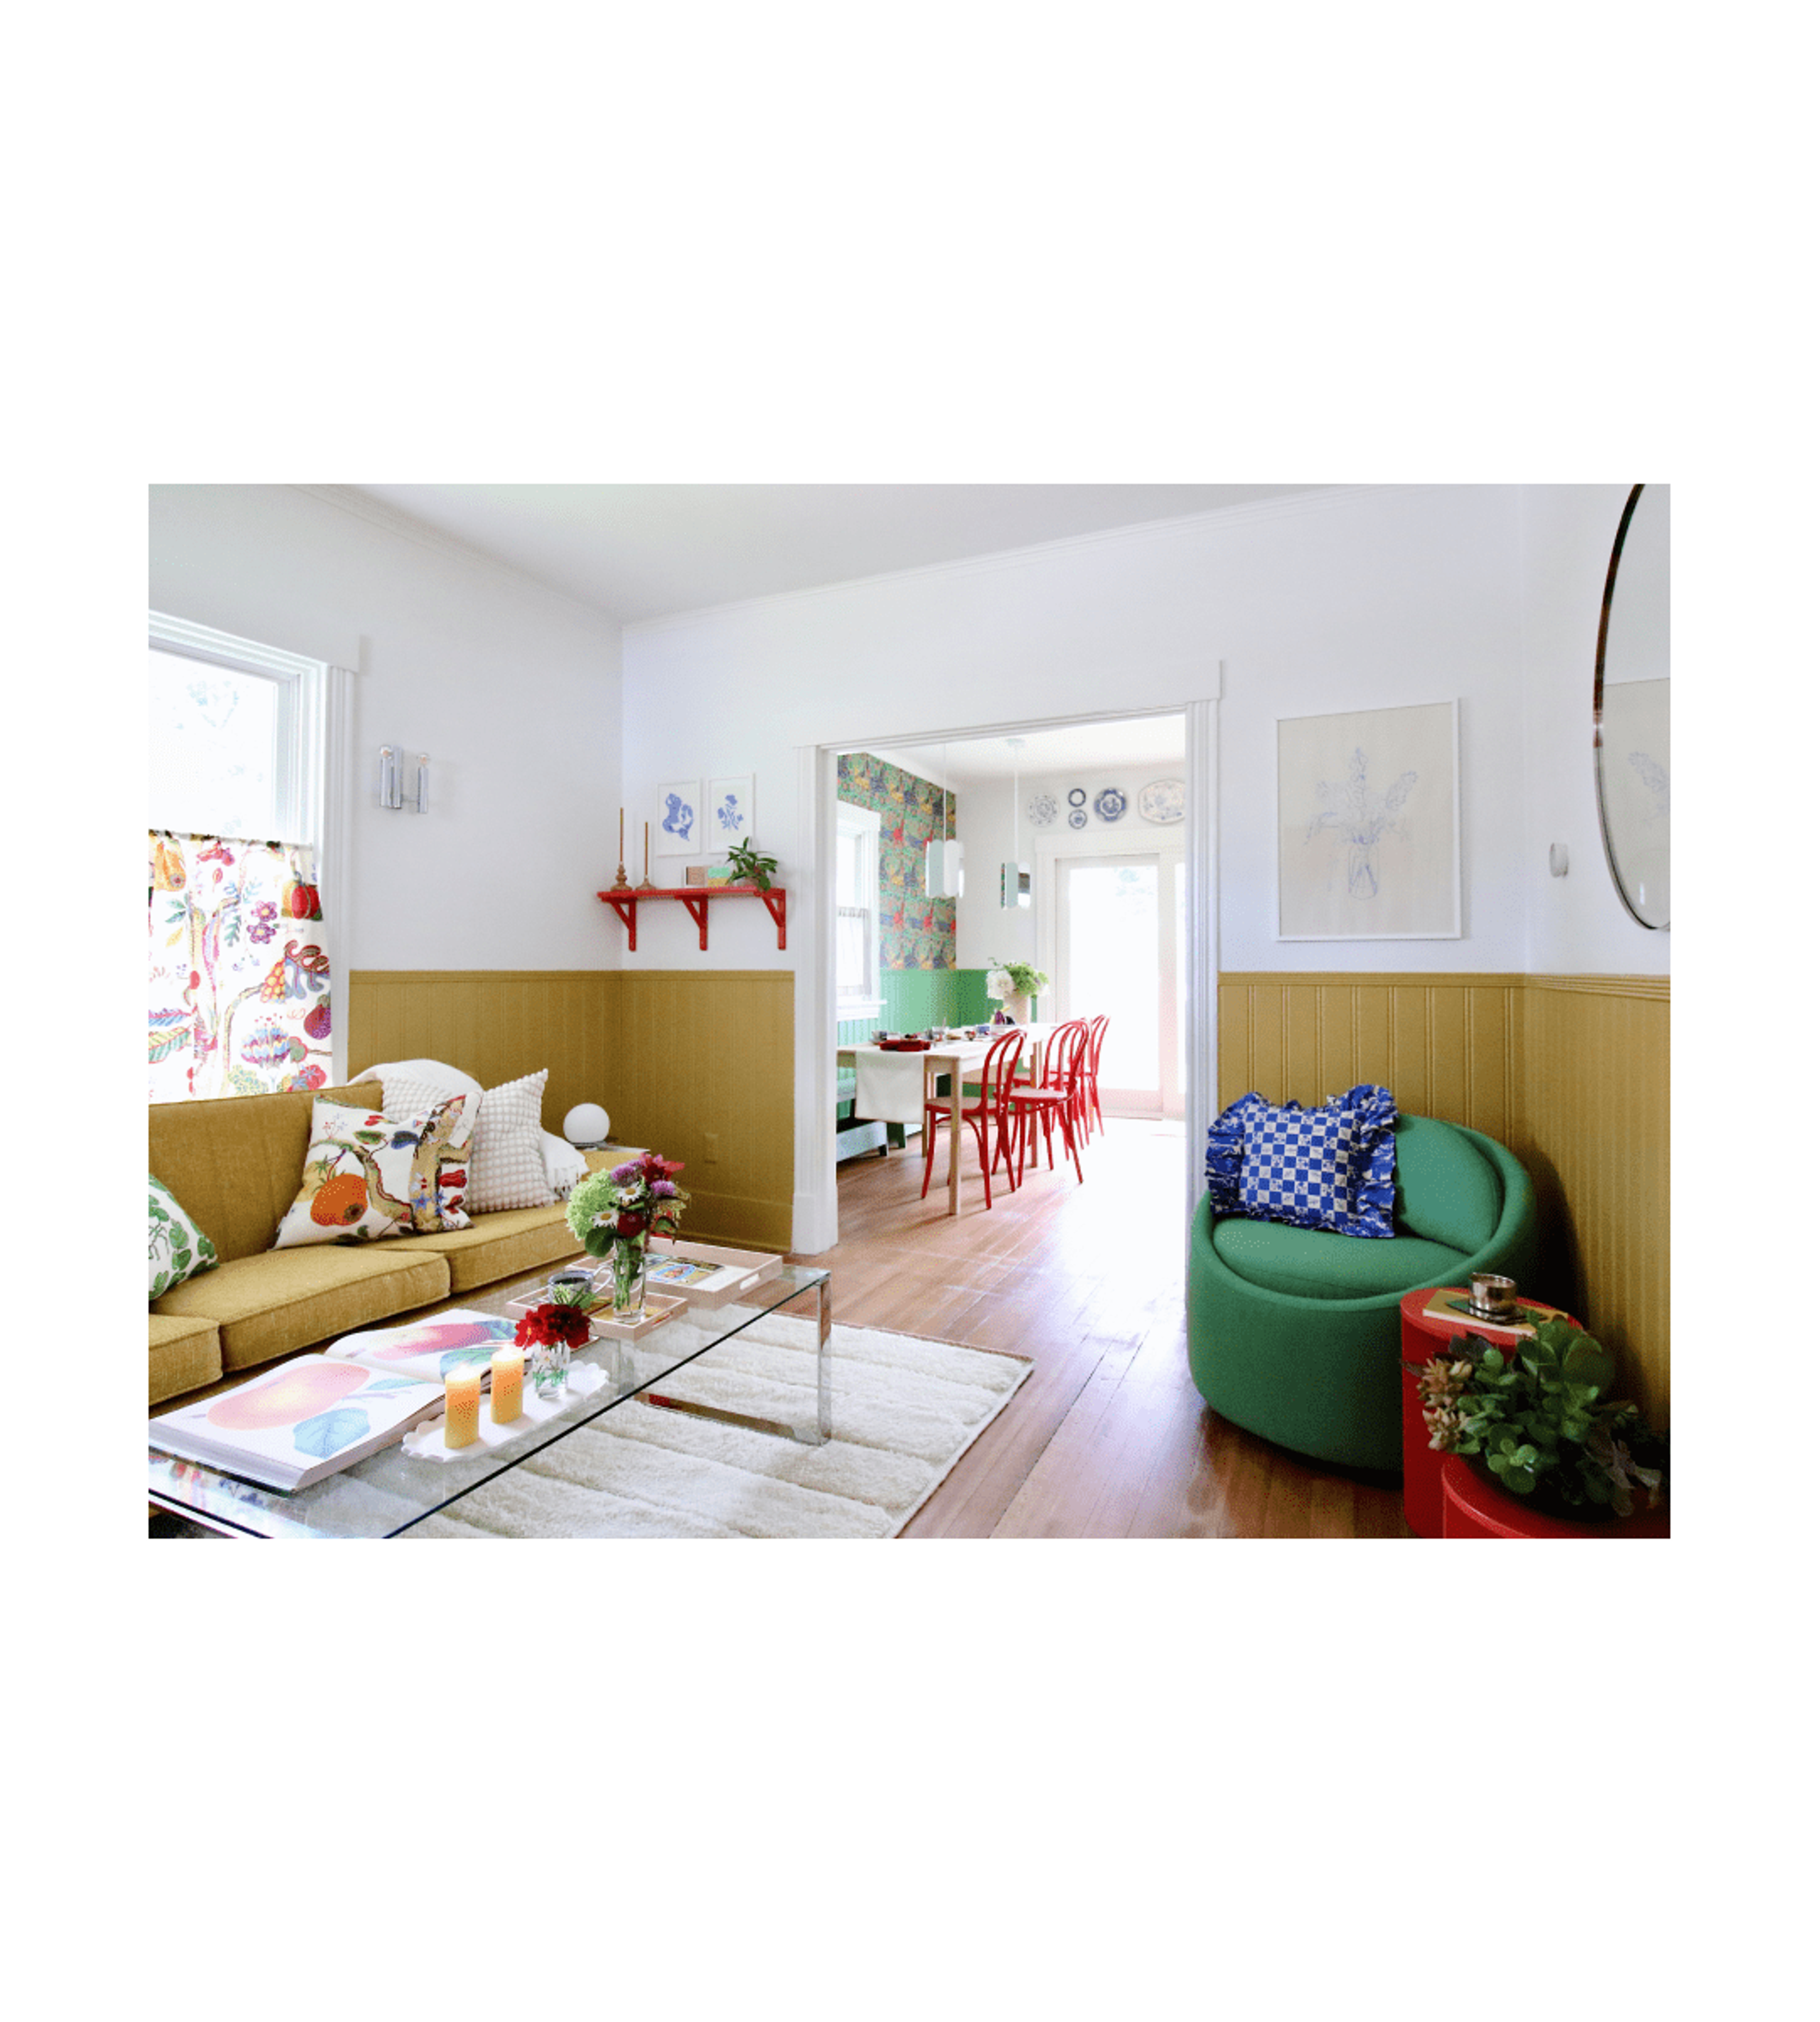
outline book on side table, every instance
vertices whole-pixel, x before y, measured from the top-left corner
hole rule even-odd
[[[148,1421],[148,1444],[160,1450],[281,1491],[303,1488],[376,1452],[444,1405],[444,1378],[451,1368],[478,1362],[484,1383],[493,1349],[513,1340],[515,1322],[475,1312],[455,1311],[396,1328],[368,1330],[345,1337],[325,1351],[293,1358],[233,1388]]]

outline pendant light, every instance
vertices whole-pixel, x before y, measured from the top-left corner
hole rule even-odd
[[[1032,903],[1029,870],[1018,860],[1018,834],[1020,794],[1018,754],[1025,742],[1021,736],[1007,739],[1013,754],[1013,789],[1012,859],[1001,863],[1000,908],[1008,910],[1029,907]]]
[[[932,838],[926,846],[925,886],[926,896],[959,899],[963,886],[963,845],[948,834],[948,810],[950,796],[945,783],[941,787],[943,816],[943,834],[941,839]],[[944,743],[942,769],[945,782],[948,769],[948,746]]]

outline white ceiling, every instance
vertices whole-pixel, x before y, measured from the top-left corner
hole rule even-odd
[[[1309,485],[1017,484],[375,484],[349,487],[630,624],[727,603],[1011,550],[1073,536],[1328,488]]]

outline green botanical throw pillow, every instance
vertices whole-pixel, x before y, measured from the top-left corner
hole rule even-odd
[[[156,1177],[149,1175],[148,1298],[153,1300],[199,1272],[217,1266],[220,1260],[212,1242]]]

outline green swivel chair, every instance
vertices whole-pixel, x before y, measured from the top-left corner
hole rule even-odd
[[[1190,1370],[1199,1392],[1219,1416],[1291,1451],[1345,1466],[1394,1472],[1402,1469],[1400,1300],[1412,1289],[1466,1283],[1475,1271],[1497,1272],[1530,1290],[1537,1264],[1534,1189],[1523,1167],[1507,1148],[1481,1133],[1437,1119],[1404,1115],[1395,1123],[1394,1237],[1362,1238],[1212,1213],[1203,1193],[1191,1221],[1187,1307]]]

